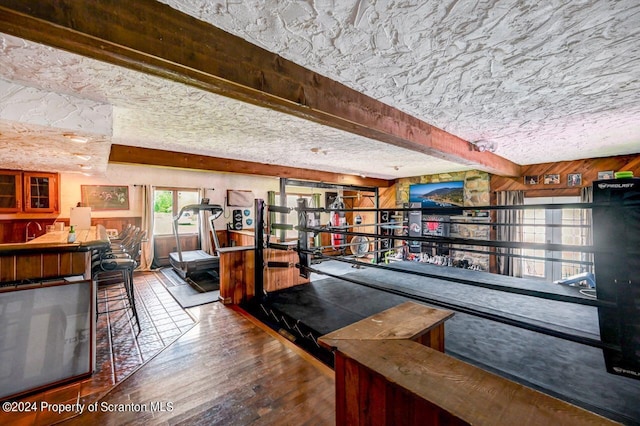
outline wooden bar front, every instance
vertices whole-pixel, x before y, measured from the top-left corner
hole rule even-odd
[[[336,424],[399,425],[462,425],[513,426],[562,424],[567,425],[609,425],[617,423],[578,407],[446,355],[439,334],[444,332],[444,321],[454,314],[408,302],[319,338],[320,344],[335,351]]]
[[[68,230],[51,232],[43,235],[26,243],[8,244],[0,244],[0,283],[27,281],[70,276],[75,275],[82,275],[87,279],[91,279],[91,251],[96,248],[108,246],[109,242],[105,229],[101,225],[90,229],[79,231],[75,243],[67,243]]]
[[[250,301],[255,295],[255,246],[234,246],[232,247],[223,247],[217,250],[220,256],[220,297],[224,304],[239,304]],[[298,255],[294,248],[296,247],[295,243],[288,243],[290,250],[279,250],[270,248],[264,249],[264,278],[263,287],[266,292],[271,292],[310,282],[309,280],[299,276],[299,270],[294,266],[298,261]],[[277,262],[288,267],[270,267],[268,262]],[[232,235],[241,235],[247,239],[247,233],[241,234],[235,231]]]
[[[255,251],[254,247],[246,246],[228,247],[219,249],[220,261],[219,271],[220,279],[220,298],[224,304],[239,304],[254,297],[255,291],[255,279],[254,275],[255,265]]]
[[[6,331],[0,341],[0,363],[5,371],[0,378],[0,399],[7,399],[90,375],[95,368],[96,329],[96,287],[91,275],[91,254],[93,250],[108,246],[109,241],[103,226],[79,232],[75,243],[67,243],[67,230],[48,233],[27,243],[17,244],[0,244],[0,321]]]

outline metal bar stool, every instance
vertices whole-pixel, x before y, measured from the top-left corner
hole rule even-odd
[[[97,314],[104,314],[124,310],[131,310],[132,316],[140,332],[140,324],[135,302],[135,294],[133,284],[133,274],[137,264],[136,260],[124,258],[105,258],[97,261],[94,271],[94,280],[108,292],[111,290],[124,289],[124,296],[120,293],[114,297],[108,295],[97,299],[98,303]],[[115,276],[114,272],[120,272],[120,277]],[[115,303],[119,307],[112,307]],[[104,305],[104,309],[100,308]]]
[[[124,296],[121,292],[115,296],[97,297],[97,314],[102,314],[129,309],[140,331],[140,324],[135,302],[135,296],[133,275],[138,263],[141,242],[147,233],[136,228],[128,240],[105,250],[95,252],[92,256],[92,275],[99,288],[103,286],[106,294],[112,290],[124,290]],[[119,307],[112,307],[113,303]],[[104,305],[104,309],[100,308]]]

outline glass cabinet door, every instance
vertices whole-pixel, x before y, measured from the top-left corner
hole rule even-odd
[[[12,213],[20,211],[22,207],[21,202],[22,196],[21,173],[18,171],[0,171],[0,212],[7,213]]]
[[[25,200],[24,212],[56,212],[58,208],[57,203],[57,175],[48,173],[30,173],[24,172]]]

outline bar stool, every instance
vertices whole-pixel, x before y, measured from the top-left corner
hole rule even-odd
[[[98,288],[102,287],[105,291],[106,296],[97,298],[98,305],[97,314],[105,314],[117,311],[126,310],[131,310],[132,316],[140,332],[140,324],[135,302],[135,294],[133,284],[133,274],[137,264],[136,260],[124,258],[106,258],[98,261],[94,270],[94,279],[98,284]],[[119,272],[122,277],[118,279],[114,278],[114,272]],[[107,293],[118,293],[117,297]],[[112,307],[115,303],[119,307]],[[100,308],[104,305],[104,309]]]
[[[106,296],[97,298],[97,314],[104,314],[124,310],[130,310],[138,328],[138,332],[141,331],[139,319],[135,303],[135,296],[133,276],[138,264],[141,243],[147,233],[137,228],[131,233],[131,237],[105,250],[97,251],[92,255],[92,275],[99,288],[105,290]],[[117,293],[115,296],[108,293]],[[113,307],[114,303],[118,307]]]

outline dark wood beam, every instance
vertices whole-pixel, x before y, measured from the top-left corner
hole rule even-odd
[[[252,162],[161,150],[112,144],[109,159],[109,163],[126,164],[137,164],[184,169],[233,173],[290,178],[347,185],[376,187],[390,187],[395,182],[381,179],[369,178],[363,178],[358,176],[341,174]]]
[[[504,176],[520,176],[520,166],[492,153],[476,151],[472,144],[420,120],[256,46],[244,40],[153,0],[110,0],[81,2],[76,0],[0,0],[0,31],[93,58],[188,84],[219,94],[273,109],[386,143]]]

